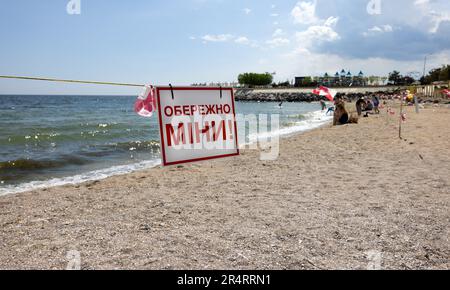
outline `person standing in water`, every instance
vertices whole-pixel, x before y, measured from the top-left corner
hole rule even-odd
[[[320,104],[322,109],[322,111],[326,110],[327,108],[326,104],[324,100],[320,100]]]

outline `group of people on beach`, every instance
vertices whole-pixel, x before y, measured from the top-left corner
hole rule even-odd
[[[402,100],[405,106],[411,106],[415,105],[419,108],[424,107],[417,98],[416,95],[408,90],[400,93],[396,92],[390,93],[377,93],[369,96],[359,95],[337,95],[334,100],[334,106],[327,107],[327,103],[323,100],[320,101],[322,111],[326,111],[326,115],[333,114],[334,116],[334,120],[333,125],[340,125],[352,123],[358,123],[359,117],[369,117],[369,115],[376,115],[380,114],[380,110],[384,109],[387,105],[387,100]],[[349,114],[346,110],[345,102],[351,102],[356,99],[356,108],[357,116],[353,114]],[[387,112],[392,115],[396,113],[389,107],[387,107]]]
[[[370,99],[365,99],[367,98],[361,97],[356,103],[356,108],[358,116],[360,117],[364,111],[366,113],[365,117],[367,117],[369,113],[370,114],[379,114],[380,112],[379,108],[380,106],[380,100],[378,96],[377,95],[373,95]]]
[[[380,101],[380,97],[376,95],[372,95],[370,98],[360,97],[356,102],[356,106],[357,116],[353,116],[346,111],[344,98],[340,96],[335,97],[334,106],[327,108],[327,104],[324,100],[320,100],[320,104],[323,111],[327,110],[326,114],[329,115],[331,112],[334,116],[334,120],[333,125],[339,125],[351,123],[358,123],[358,119],[365,113],[364,117],[368,117],[370,113],[371,114],[380,114],[380,108],[381,104]]]

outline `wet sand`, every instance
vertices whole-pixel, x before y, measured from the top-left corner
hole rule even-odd
[[[275,161],[259,161],[259,151],[247,150],[239,157],[168,168],[157,168],[109,178],[102,181],[46,189],[0,197],[0,269],[65,269],[68,264],[67,252],[75,250],[80,252],[82,269],[365,269],[379,263],[382,269],[450,269],[450,218],[450,109],[429,107],[417,115],[408,107],[408,121],[403,124],[403,141],[398,138],[398,116],[383,115],[361,119],[360,124],[335,127],[329,126],[281,140],[280,157]]]

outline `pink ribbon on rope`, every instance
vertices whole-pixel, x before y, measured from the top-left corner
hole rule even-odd
[[[406,117],[406,113],[402,113],[401,116],[401,120],[404,122],[406,122],[407,118]]]
[[[152,117],[153,113],[157,109],[156,104],[155,88],[154,87],[150,85],[146,85],[136,101],[134,107],[135,112],[140,116],[149,118]]]

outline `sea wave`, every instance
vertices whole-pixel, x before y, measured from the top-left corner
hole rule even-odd
[[[46,144],[50,142],[60,143],[81,141],[98,142],[111,140],[123,137],[124,135],[140,137],[144,133],[149,133],[141,128],[132,128],[128,125],[125,125],[113,123],[106,123],[104,124],[95,124],[92,126],[83,127],[83,124],[74,126],[60,126],[53,128],[49,125],[44,125],[48,128],[41,128],[37,129],[30,127],[21,127],[20,130],[14,128],[14,124],[10,125],[11,129],[8,129],[8,124],[3,127],[0,136],[0,145],[12,146],[36,144]]]
[[[56,160],[44,160],[22,159],[12,160],[10,161],[0,162],[0,174],[1,174],[7,171],[15,170],[30,171],[34,170],[54,168],[63,167],[69,165],[82,165],[88,163],[88,161],[82,158],[77,157],[73,156],[63,156]]]
[[[112,143],[100,146],[98,147],[110,148],[114,148],[119,150],[132,151],[142,151],[155,150],[159,150],[160,147],[159,140],[152,140],[150,141],[138,141],[124,142]]]
[[[156,154],[160,152],[160,146],[159,141],[153,140],[149,141],[138,141],[122,142],[102,144],[96,144],[87,146],[85,151],[77,153],[82,156],[85,156],[90,158],[94,157],[103,157],[111,155],[118,153],[130,152],[139,153],[152,153]]]

